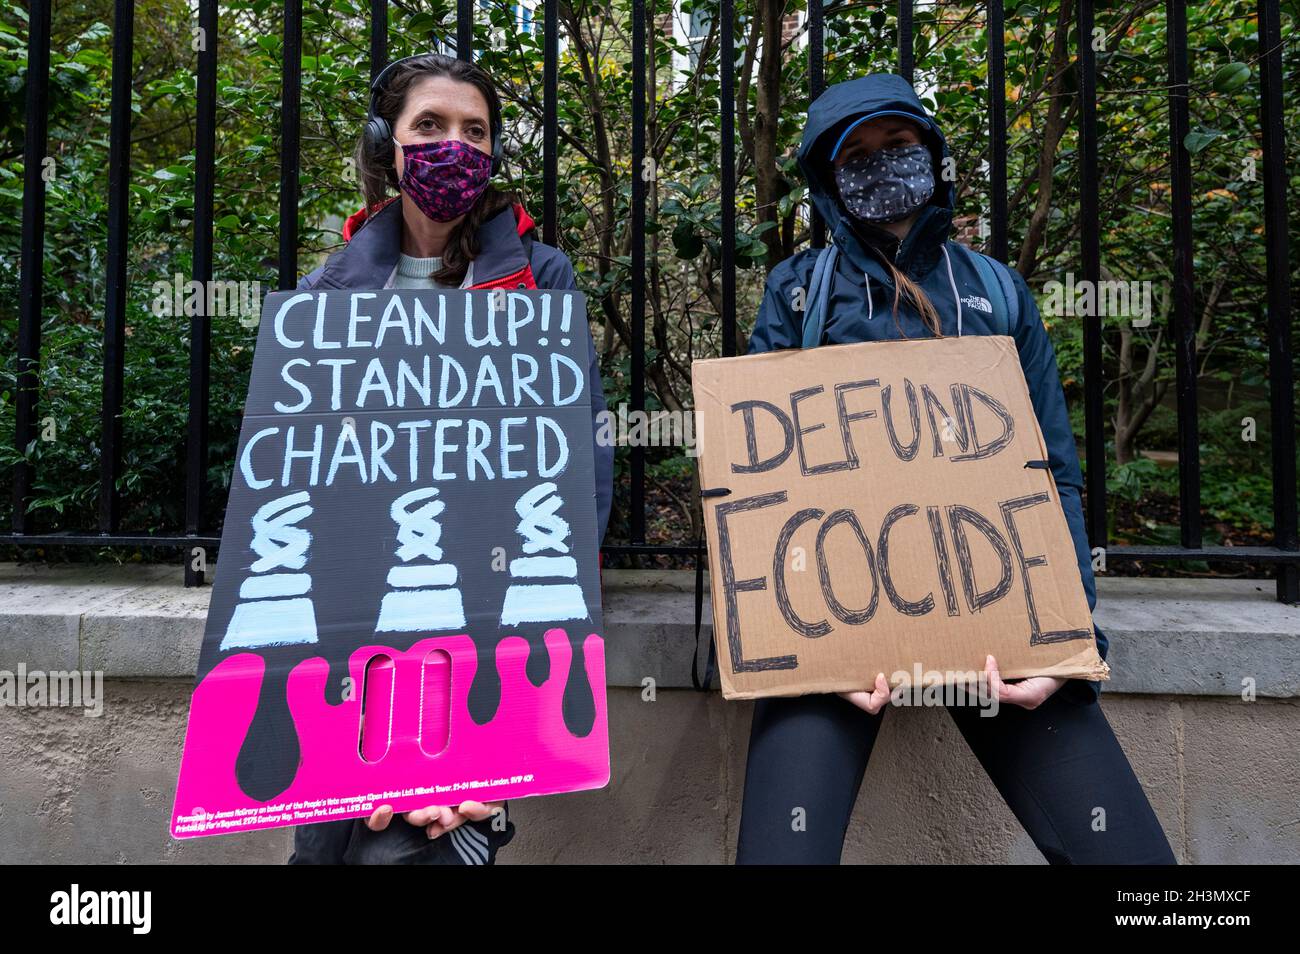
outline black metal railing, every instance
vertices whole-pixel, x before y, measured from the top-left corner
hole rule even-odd
[[[1084,319],[1086,524],[1093,547],[1104,548],[1107,561],[1228,561],[1267,564],[1275,569],[1278,599],[1300,603],[1300,539],[1297,534],[1295,400],[1291,336],[1279,0],[1258,0],[1259,121],[1262,133],[1274,534],[1272,547],[1205,546],[1201,524],[1190,156],[1183,143],[1189,128],[1187,20],[1183,0],[1166,0],[1174,277],[1171,333],[1175,343],[1181,545],[1108,547],[1101,319]],[[0,535],[0,542],[24,545],[129,545],[216,549],[220,538],[202,526],[208,444],[209,320],[198,314],[191,321],[185,532],[173,535],[128,533],[119,528],[125,321],[133,0],[117,0],[113,40],[108,233],[98,532],[35,533],[29,508],[34,476],[30,462],[13,469],[13,532]],[[46,189],[40,173],[46,147],[52,0],[30,0],[15,438],[20,454],[36,436]],[[646,34],[647,0],[632,0],[631,312],[631,406],[645,410]],[[212,273],[218,17],[218,0],[199,0],[198,19],[206,39],[199,54],[195,154],[193,279],[206,284]],[[1096,69],[1092,0],[1077,0],[1077,60],[1080,187],[1080,264],[1083,278],[1095,283],[1101,279]],[[302,0],[285,0],[279,246],[279,288],[296,286],[302,29]],[[733,30],[721,29],[721,338],[723,355],[736,353],[734,108],[736,59]],[[1004,12],[1002,0],[988,0],[987,14],[990,163],[989,253],[1005,262],[1008,251]],[[556,245],[558,3],[544,0],[543,241]],[[696,547],[654,544],[646,540],[645,447],[630,449],[630,541],[605,548],[614,555],[696,554]],[[824,8],[813,0],[807,23],[810,93],[814,97],[824,89]],[[913,2],[897,0],[898,72],[913,79]],[[371,0],[371,77],[387,62],[388,0]],[[474,0],[457,0],[456,55],[471,57]],[[734,0],[718,0],[720,24],[734,22]],[[202,582],[201,564],[186,558],[186,583]],[[825,244],[825,227],[813,213],[813,245]]]

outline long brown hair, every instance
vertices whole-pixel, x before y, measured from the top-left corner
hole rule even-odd
[[[893,319],[901,337],[906,337],[899,322],[898,309],[900,303],[905,297],[919,314],[925,326],[934,337],[943,337],[940,318],[936,308],[923,288],[915,282],[901,269],[892,262],[886,253],[878,256],[889,272],[894,285],[895,292],[892,307]],[[873,244],[858,226],[841,199],[840,201],[851,230],[865,246]]]
[[[893,304],[893,316],[901,336],[902,330],[898,320],[898,305],[904,294],[919,313],[924,323],[934,337],[943,337],[940,318],[935,307],[924,289],[912,280],[900,269],[888,260],[887,256],[881,256],[889,270],[894,283],[895,293]]]
[[[404,108],[408,91],[417,80],[430,76],[442,76],[472,85],[480,92],[488,106],[490,117],[498,121],[501,114],[500,99],[491,78],[482,68],[470,62],[436,53],[429,53],[410,60],[394,68],[376,97],[374,114],[387,120],[392,127]],[[470,263],[481,251],[477,233],[480,226],[504,209],[520,201],[518,192],[489,185],[463,219],[451,232],[442,256],[442,267],[430,277],[441,284],[459,286],[464,279]],[[398,181],[393,163],[395,145],[391,140],[386,144],[371,144],[363,133],[358,140],[354,155],[358,183],[368,212],[373,214],[391,194],[398,192]],[[502,129],[492,129],[494,137],[502,135]]]

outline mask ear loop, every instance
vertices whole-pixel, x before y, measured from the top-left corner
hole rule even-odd
[[[873,316],[873,306],[871,284],[869,272],[864,271],[864,276],[866,283],[866,292],[868,307],[868,321],[872,320]]]
[[[950,256],[945,243],[941,246],[945,259],[947,272],[957,311],[957,334],[959,338],[962,334],[962,313],[961,300],[959,295],[957,289],[951,266]]]

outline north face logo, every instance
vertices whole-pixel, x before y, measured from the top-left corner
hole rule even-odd
[[[990,302],[985,298],[978,296],[961,297],[960,301],[971,308],[991,314],[993,310]]]

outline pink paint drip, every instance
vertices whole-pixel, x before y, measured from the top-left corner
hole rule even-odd
[[[288,704],[299,735],[302,759],[291,786],[270,802],[257,802],[241,790],[234,774],[237,757],[257,708],[265,662],[255,653],[237,653],[216,666],[195,689],[179,775],[171,831],[177,839],[366,816],[382,803],[400,812],[427,806],[552,794],[604,787],[609,778],[608,736],[602,637],[590,633],[582,646],[594,699],[596,720],[586,738],[573,737],[563,722],[562,699],[572,657],[567,632],[555,627],[544,634],[552,675],[538,688],[525,675],[529,644],[518,636],[505,639],[496,647],[502,694],[496,716],[483,727],[473,723],[466,701],[479,660],[473,642],[465,635],[424,639],[404,652],[379,644],[358,647],[349,658],[349,669],[355,688],[352,699],[334,707],[324,700],[329,666],[323,656],[302,661],[288,678]],[[359,751],[362,690],[366,663],[378,654],[392,659],[392,739],[383,757],[373,763],[363,760]],[[450,727],[433,727],[447,738],[446,748],[436,756],[425,755],[419,743],[425,656],[436,649],[451,659]],[[404,793],[414,787],[464,785],[446,792]],[[322,809],[330,814],[302,816]]]

